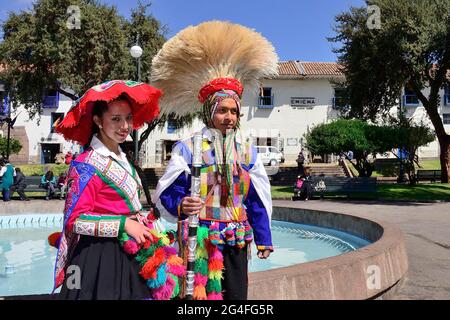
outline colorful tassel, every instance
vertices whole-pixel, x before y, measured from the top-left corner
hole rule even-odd
[[[235,233],[233,229],[231,228],[227,228],[225,232],[226,239],[226,243],[230,246],[234,246],[235,244]]]
[[[209,239],[212,245],[218,245],[221,239],[220,238],[219,222],[212,222],[209,228]]]
[[[223,297],[221,293],[220,293],[210,292],[212,293],[208,293],[207,298],[209,300],[223,300]]]
[[[209,229],[206,227],[198,227],[197,230],[197,244],[199,248],[204,249],[205,247],[205,240],[208,239],[209,233]]]
[[[236,243],[238,247],[242,249],[245,245],[245,241],[244,236],[245,238],[245,228],[241,223],[236,229]]]
[[[158,248],[154,253],[154,255],[148,259],[142,268],[140,272],[141,276],[146,280],[150,278],[156,278],[156,273],[157,269],[163,262],[165,258],[164,253],[164,249],[162,248]]]
[[[166,265],[164,262],[163,264],[159,266],[156,274],[156,278],[149,278],[147,282],[147,284],[150,288],[155,289],[153,288],[158,288],[164,285],[167,280]]]
[[[155,299],[160,300],[169,300],[171,297],[173,292],[176,285],[175,281],[169,276],[167,279],[166,283],[162,286],[151,291]]]
[[[133,238],[130,239],[124,242],[123,246],[124,250],[127,254],[134,255],[138,252],[139,248],[138,244],[136,242]]]
[[[207,285],[208,277],[209,276],[198,274],[197,272],[194,277],[194,284],[197,285],[205,287]]]
[[[207,300],[206,288],[203,286],[195,286],[194,289],[193,298],[196,300]]]
[[[178,296],[180,292],[179,278],[171,274],[169,274],[170,278],[174,281],[175,285],[173,289],[173,290],[172,294],[170,298],[172,299]]]
[[[183,263],[183,260],[179,257],[175,255],[172,256],[167,259],[167,266],[168,272],[176,276],[182,276],[185,274],[186,268]]]
[[[223,264],[223,260],[215,259],[210,259],[209,263],[208,261],[208,266],[209,272],[220,270],[222,270],[224,266]]]
[[[253,231],[250,225],[248,223],[246,224],[245,225],[245,237],[244,237],[246,242],[249,243],[253,240],[253,236],[252,235]]]
[[[168,246],[164,246],[164,251],[167,258],[169,258],[169,257],[177,254],[177,250],[173,247]]]
[[[194,271],[195,273],[199,273],[203,275],[206,275],[208,272],[208,261],[205,259],[196,259],[195,263],[194,264]]]
[[[221,283],[221,281],[216,279],[208,279],[207,285],[206,288],[208,292],[213,292],[220,293],[222,288]]]

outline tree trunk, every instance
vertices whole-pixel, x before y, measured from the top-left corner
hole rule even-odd
[[[144,191],[148,205],[153,206],[149,189],[146,178],[144,172],[139,166],[135,166],[135,168],[141,180]]]
[[[440,147],[440,153],[441,173],[441,182],[444,183],[449,183],[450,181],[450,136],[446,134],[446,136],[439,139]]]
[[[58,86],[57,89],[58,92],[66,96],[72,100],[75,101],[79,98],[78,96],[67,91],[65,91],[65,90]]]

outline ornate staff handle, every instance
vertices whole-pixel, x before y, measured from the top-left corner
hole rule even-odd
[[[194,276],[195,254],[197,243],[197,229],[199,221],[198,215],[190,215],[188,219],[189,228],[188,231],[188,253],[187,260],[186,283],[186,294],[185,298],[188,300],[193,300],[194,284]],[[191,197],[200,197],[200,185],[201,187],[200,171],[202,164],[202,133],[199,132],[194,134],[193,143],[193,159],[191,173]]]

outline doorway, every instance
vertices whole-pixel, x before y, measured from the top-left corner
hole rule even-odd
[[[164,140],[163,145],[163,164],[166,165],[170,161],[172,149],[175,143],[179,141],[168,140]]]
[[[58,144],[43,143],[42,145],[41,143],[41,163],[45,164],[48,163],[54,163],[56,155],[61,152],[61,146],[62,145]]]

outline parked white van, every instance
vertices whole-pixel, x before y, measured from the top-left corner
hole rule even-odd
[[[257,151],[260,156],[262,161],[264,165],[276,166],[280,163],[284,163],[285,159],[282,153],[278,149],[278,148],[271,146],[256,146]]]

